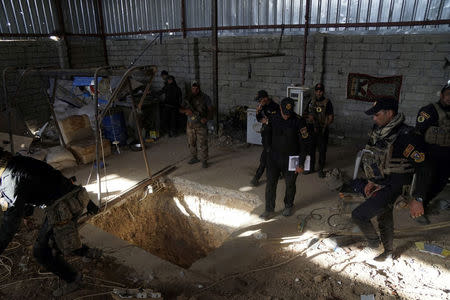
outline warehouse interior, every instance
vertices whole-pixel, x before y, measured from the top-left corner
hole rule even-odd
[[[361,236],[352,224],[352,210],[365,200],[341,193],[336,181],[350,179],[354,174],[357,154],[366,144],[374,120],[363,112],[375,106],[377,95],[389,96],[397,102],[407,125],[415,126],[420,108],[440,99],[444,86],[450,84],[450,0],[13,0],[0,1],[0,127],[1,147],[15,155],[26,156],[45,162],[87,190],[90,198],[101,210],[94,216],[83,215],[77,222],[82,243],[102,251],[101,258],[65,257],[83,276],[83,285],[61,299],[450,299],[450,242],[448,231],[450,224],[450,184],[431,201],[428,225],[419,224],[410,216],[407,202],[397,201],[394,209],[395,233],[394,246],[395,258],[381,263],[372,261],[361,245],[339,246],[337,237]],[[301,116],[318,83],[323,84],[326,97],[333,103],[334,121],[329,127],[329,143],[323,179],[315,173],[298,175],[292,216],[283,216],[284,180],[279,180],[274,215],[266,221],[258,217],[265,211],[266,174],[257,185],[251,182],[260,161],[262,147],[255,95],[264,89],[278,106],[286,96],[294,100],[294,110]],[[7,299],[51,299],[53,291],[64,283],[59,277],[42,267],[33,256],[33,246],[46,214],[45,208],[36,208],[33,215],[22,223],[12,241],[0,256],[0,297]],[[209,151],[208,165],[192,164],[186,127],[190,117],[178,111],[168,126],[166,110],[170,106],[164,96],[165,82],[163,70],[175,79],[184,100],[189,96],[194,83],[211,99],[211,116],[205,124]]]

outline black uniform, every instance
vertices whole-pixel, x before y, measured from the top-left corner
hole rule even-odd
[[[329,127],[325,125],[326,118],[330,115],[334,114],[333,106],[331,102],[328,98],[322,97],[319,99],[312,99],[308,102],[307,109],[307,113],[313,116],[314,120],[312,124],[309,124],[308,128],[312,133],[313,137],[312,141],[313,141],[311,152],[311,161],[310,170],[314,172],[315,166],[316,156],[316,148],[319,153],[319,170],[323,170],[326,160],[326,155],[329,136]]]
[[[419,111],[416,122],[416,130],[424,136],[427,143],[427,151],[432,170],[432,178],[429,189],[424,200],[424,207],[426,207],[428,203],[442,191],[447,183],[450,176],[450,146],[441,146],[431,141],[427,141],[426,136],[428,130],[432,127],[439,127],[440,123],[438,109],[440,109],[447,113],[441,117],[447,118],[447,122],[450,122],[450,107],[444,107],[440,102],[436,104],[430,104],[421,108]],[[436,109],[435,105],[440,106]]]
[[[296,179],[298,174],[293,171],[288,171],[289,156],[299,156],[299,166],[303,167],[304,162],[306,155],[310,149],[311,137],[306,126],[306,122],[303,118],[292,112],[289,119],[284,120],[279,111],[269,117],[269,125],[267,129],[270,133],[269,147],[268,151],[267,182],[265,194],[266,206],[265,208],[267,212],[273,212],[275,207],[276,193],[277,186],[280,173],[284,175],[286,186],[286,191],[284,199],[285,207],[289,208],[293,206],[296,189]]]
[[[423,197],[427,189],[429,175],[425,163],[425,145],[423,139],[419,134],[415,132],[413,127],[408,126],[401,121],[394,127],[389,132],[386,136],[375,141],[372,138],[367,145],[373,149],[385,150],[392,142],[392,159],[389,163],[384,165],[384,171],[380,170],[379,166],[369,164],[371,163],[364,164],[364,168],[368,167],[372,170],[371,175],[366,175],[370,181],[383,186],[380,190],[376,192],[363,203],[353,210],[352,215],[353,221],[357,224],[368,240],[370,245],[377,245],[379,241],[378,235],[373,225],[370,220],[376,215],[379,227],[381,240],[383,244],[385,252],[390,253],[393,249],[393,206],[397,198],[402,194],[403,186],[411,184],[413,173],[415,171],[417,178],[417,184],[413,196],[418,197]],[[354,191],[364,194],[364,187],[367,182],[366,179],[364,183],[359,185],[359,190]],[[402,163],[405,173],[394,169],[399,168]],[[392,168],[390,172],[386,170]]]
[[[254,182],[258,182],[265,170],[267,165],[267,151],[269,148],[271,136],[270,137],[271,132],[267,129],[268,125],[263,123],[261,130],[261,137],[263,148],[260,158],[260,163],[253,180]],[[256,118],[258,122],[261,122],[264,117],[269,118],[274,115],[279,111],[279,105],[272,101],[271,102],[263,106],[261,110],[256,114]]]
[[[163,105],[163,122],[164,126],[163,127],[165,131],[169,133],[169,137],[175,135],[177,130],[177,121],[179,113],[179,109],[182,101],[182,94],[181,90],[176,83],[174,79],[172,83],[165,83],[164,87],[163,87],[162,91],[165,95],[165,99]]]
[[[34,207],[44,205],[48,207],[52,205],[56,200],[77,188],[72,182],[46,163],[28,157],[16,156],[9,159],[5,169],[1,176],[1,183],[0,188],[1,196],[8,204],[8,208],[4,214],[0,232],[0,254],[4,251],[17,231],[21,223],[22,217],[31,215]],[[73,267],[66,262],[53,241],[53,230],[48,221],[48,218],[46,218],[39,232],[38,237],[34,245],[33,254],[37,261],[49,271],[54,273],[67,282],[73,282],[76,278],[78,273]],[[88,209],[99,209],[91,202],[89,202]],[[84,251],[84,248],[80,248],[79,251]],[[81,252],[74,254],[84,255]],[[52,248],[49,243],[53,244]]]

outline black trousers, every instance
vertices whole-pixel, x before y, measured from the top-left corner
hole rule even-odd
[[[448,167],[450,164],[450,158],[446,157],[447,158],[432,161],[432,177],[431,184],[427,193],[426,199],[424,199],[424,207],[427,208],[430,201],[438,195],[445,187],[447,183],[450,176],[450,168]]]
[[[313,139],[312,147],[310,157],[311,155],[311,162],[310,169],[313,170],[315,169],[316,155],[316,148],[319,153],[319,162],[318,160],[319,166],[318,170],[323,170],[326,160],[326,155],[329,136],[329,130],[327,129],[326,128],[325,132],[315,133]]]
[[[78,273],[72,266],[65,261],[60,251],[56,247],[55,245],[51,247],[49,243],[53,242],[53,229],[49,226],[47,218],[46,218],[39,232],[38,237],[34,245],[33,254],[37,261],[47,270],[55,274],[62,279],[67,282],[72,282],[75,280]]]
[[[262,176],[267,166],[267,152],[265,148],[261,151],[260,160],[258,168],[254,177],[257,180],[259,180]]]
[[[163,127],[164,131],[172,135],[176,134],[177,130],[178,109],[170,107],[163,107]]]
[[[265,207],[266,211],[273,212],[275,208],[276,194],[277,186],[280,174],[282,173],[284,176],[286,187],[285,195],[284,200],[285,207],[292,207],[293,205],[296,192],[296,181],[298,174],[293,171],[288,171],[288,157],[280,157],[273,153],[268,153],[267,160],[267,181],[265,193]]]
[[[360,229],[365,236],[370,241],[378,241],[379,239],[377,232],[370,218],[377,217],[378,226],[379,228],[381,241],[386,251],[392,251],[393,249],[394,228],[393,215],[393,208],[396,198],[402,194],[402,184],[398,184],[394,185],[387,185],[352,211],[352,220]]]

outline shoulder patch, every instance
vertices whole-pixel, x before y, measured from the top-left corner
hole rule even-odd
[[[407,158],[409,157],[411,153],[414,149],[414,146],[410,144],[408,144],[408,145],[403,152],[403,156]]]
[[[425,154],[422,152],[414,151],[410,156],[416,163],[420,163],[424,161],[425,158]]]
[[[425,119],[429,119],[430,117],[430,115],[424,111],[422,111],[420,112],[420,116],[421,116]]]
[[[304,127],[300,129],[300,134],[301,132],[302,138],[306,139],[307,137],[308,139],[308,131],[306,127]]]
[[[417,119],[418,124],[419,123],[423,123],[425,120],[425,118],[421,115],[419,115]]]

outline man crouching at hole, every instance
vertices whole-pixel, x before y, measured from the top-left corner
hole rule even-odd
[[[86,191],[83,187],[75,185],[59,171],[44,162],[28,157],[18,155],[14,156],[0,148],[0,187],[2,210],[4,211],[2,223],[0,229],[0,255],[4,251],[19,228],[22,218],[31,216],[36,206],[45,207],[45,216],[33,248],[33,254],[39,264],[66,282],[52,293],[56,297],[65,295],[78,289],[82,284],[82,275],[64,260],[63,255],[75,255],[93,258],[98,258],[102,254],[99,249],[89,248],[81,243],[77,225],[77,221],[86,207],[88,214],[96,214],[99,209],[90,199]]]
[[[365,202],[354,209],[352,213],[352,220],[356,223],[367,240],[368,244],[367,252],[372,252],[368,249],[378,249],[381,240],[384,248],[384,252],[375,257],[375,261],[383,261],[392,256],[393,250],[394,228],[393,209],[396,199],[405,191],[404,187],[410,185],[414,172],[418,183],[415,187],[410,205],[410,215],[414,218],[423,214],[423,209],[414,204],[426,194],[429,183],[429,169],[425,155],[425,144],[422,136],[415,132],[414,128],[404,123],[405,118],[403,114],[398,112],[398,101],[392,98],[380,98],[375,102],[373,107],[364,113],[373,117],[374,125],[362,159],[363,168],[367,179],[354,180],[352,184],[354,191],[363,194],[366,198]],[[372,217],[377,217],[380,235],[379,237],[371,221]]]

